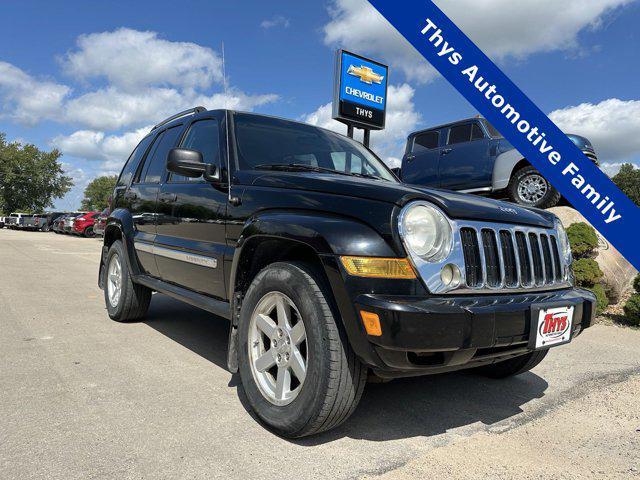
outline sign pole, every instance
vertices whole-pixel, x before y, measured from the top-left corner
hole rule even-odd
[[[364,134],[363,145],[368,148],[369,148],[370,142],[370,134],[371,130],[366,128],[364,130],[363,128]]]
[[[354,129],[353,125],[349,123],[347,126],[347,135],[349,138],[353,138],[354,136]]]

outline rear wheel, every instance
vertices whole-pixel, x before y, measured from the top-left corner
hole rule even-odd
[[[95,235],[93,227],[87,227],[84,232],[84,236],[88,238],[93,238]]]
[[[107,255],[106,266],[103,271],[105,276],[103,280],[105,301],[108,313],[111,319],[122,322],[140,319],[146,314],[151,300],[151,290],[146,287],[132,282],[125,256],[125,252],[121,241],[117,240],[111,246]]]
[[[535,351],[525,355],[501,362],[481,367],[474,369],[474,372],[488,377],[498,379],[510,377],[524,373],[532,369],[544,360],[549,350],[541,350],[539,351]]]
[[[509,184],[508,189],[509,195],[512,201],[521,205],[537,207],[538,208],[549,208],[557,205],[561,196],[559,192],[532,166],[527,166],[520,169],[514,173]]]
[[[262,422],[279,434],[288,437],[301,437],[318,433],[335,427],[345,421],[354,411],[360,399],[366,380],[366,369],[355,356],[338,324],[330,306],[330,298],[319,275],[309,265],[296,263],[275,263],[260,271],[249,288],[242,304],[239,329],[239,368],[243,386],[251,406]]]

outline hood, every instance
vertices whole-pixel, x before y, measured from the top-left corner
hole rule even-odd
[[[355,197],[390,203],[402,206],[413,200],[425,200],[431,202],[440,208],[452,219],[463,219],[501,223],[519,224],[549,228],[553,227],[555,216],[543,210],[524,207],[475,195],[464,194],[438,189],[331,174],[299,172],[235,172],[242,175],[241,183],[264,187],[300,190]]]
[[[582,150],[589,150],[593,151],[594,149],[590,141],[586,138],[578,135],[572,134],[567,134],[567,136],[576,146]]]

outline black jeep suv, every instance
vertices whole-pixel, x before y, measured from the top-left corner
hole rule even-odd
[[[368,148],[342,135],[301,123],[254,114],[198,108],[176,115],[156,126],[133,151],[118,180],[106,226],[99,278],[110,318],[121,322],[144,317],[154,290],[230,319],[228,366],[239,373],[248,399],[258,418],[281,435],[297,438],[333,428],[348,418],[359,401],[368,375],[390,378],[473,368],[479,373],[498,378],[521,373],[540,363],[550,347],[569,342],[593,321],[595,300],[591,293],[574,288],[568,240],[558,219],[550,213],[473,196],[403,185]]]

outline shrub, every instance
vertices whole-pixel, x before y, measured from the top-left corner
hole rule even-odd
[[[596,313],[599,314],[603,312],[609,305],[609,301],[606,294],[604,286],[601,284],[595,284],[595,286],[586,288],[596,295]]]
[[[598,239],[595,230],[589,224],[582,222],[571,224],[567,229],[566,229],[573,256],[577,258],[586,257],[591,255],[598,245]]]
[[[640,294],[636,293],[637,294],[632,295],[626,303],[623,308],[625,313],[626,319],[633,324],[640,326]]]
[[[633,164],[623,164],[618,174],[612,178],[613,182],[635,203],[640,206],[640,169],[634,168]]]
[[[588,287],[592,287],[597,284],[599,280],[601,280],[604,274],[595,260],[588,258],[580,258],[574,262],[573,267],[576,281],[579,286]]]
[[[640,274],[638,274],[635,278],[633,282],[633,284],[635,292],[640,293]]]

